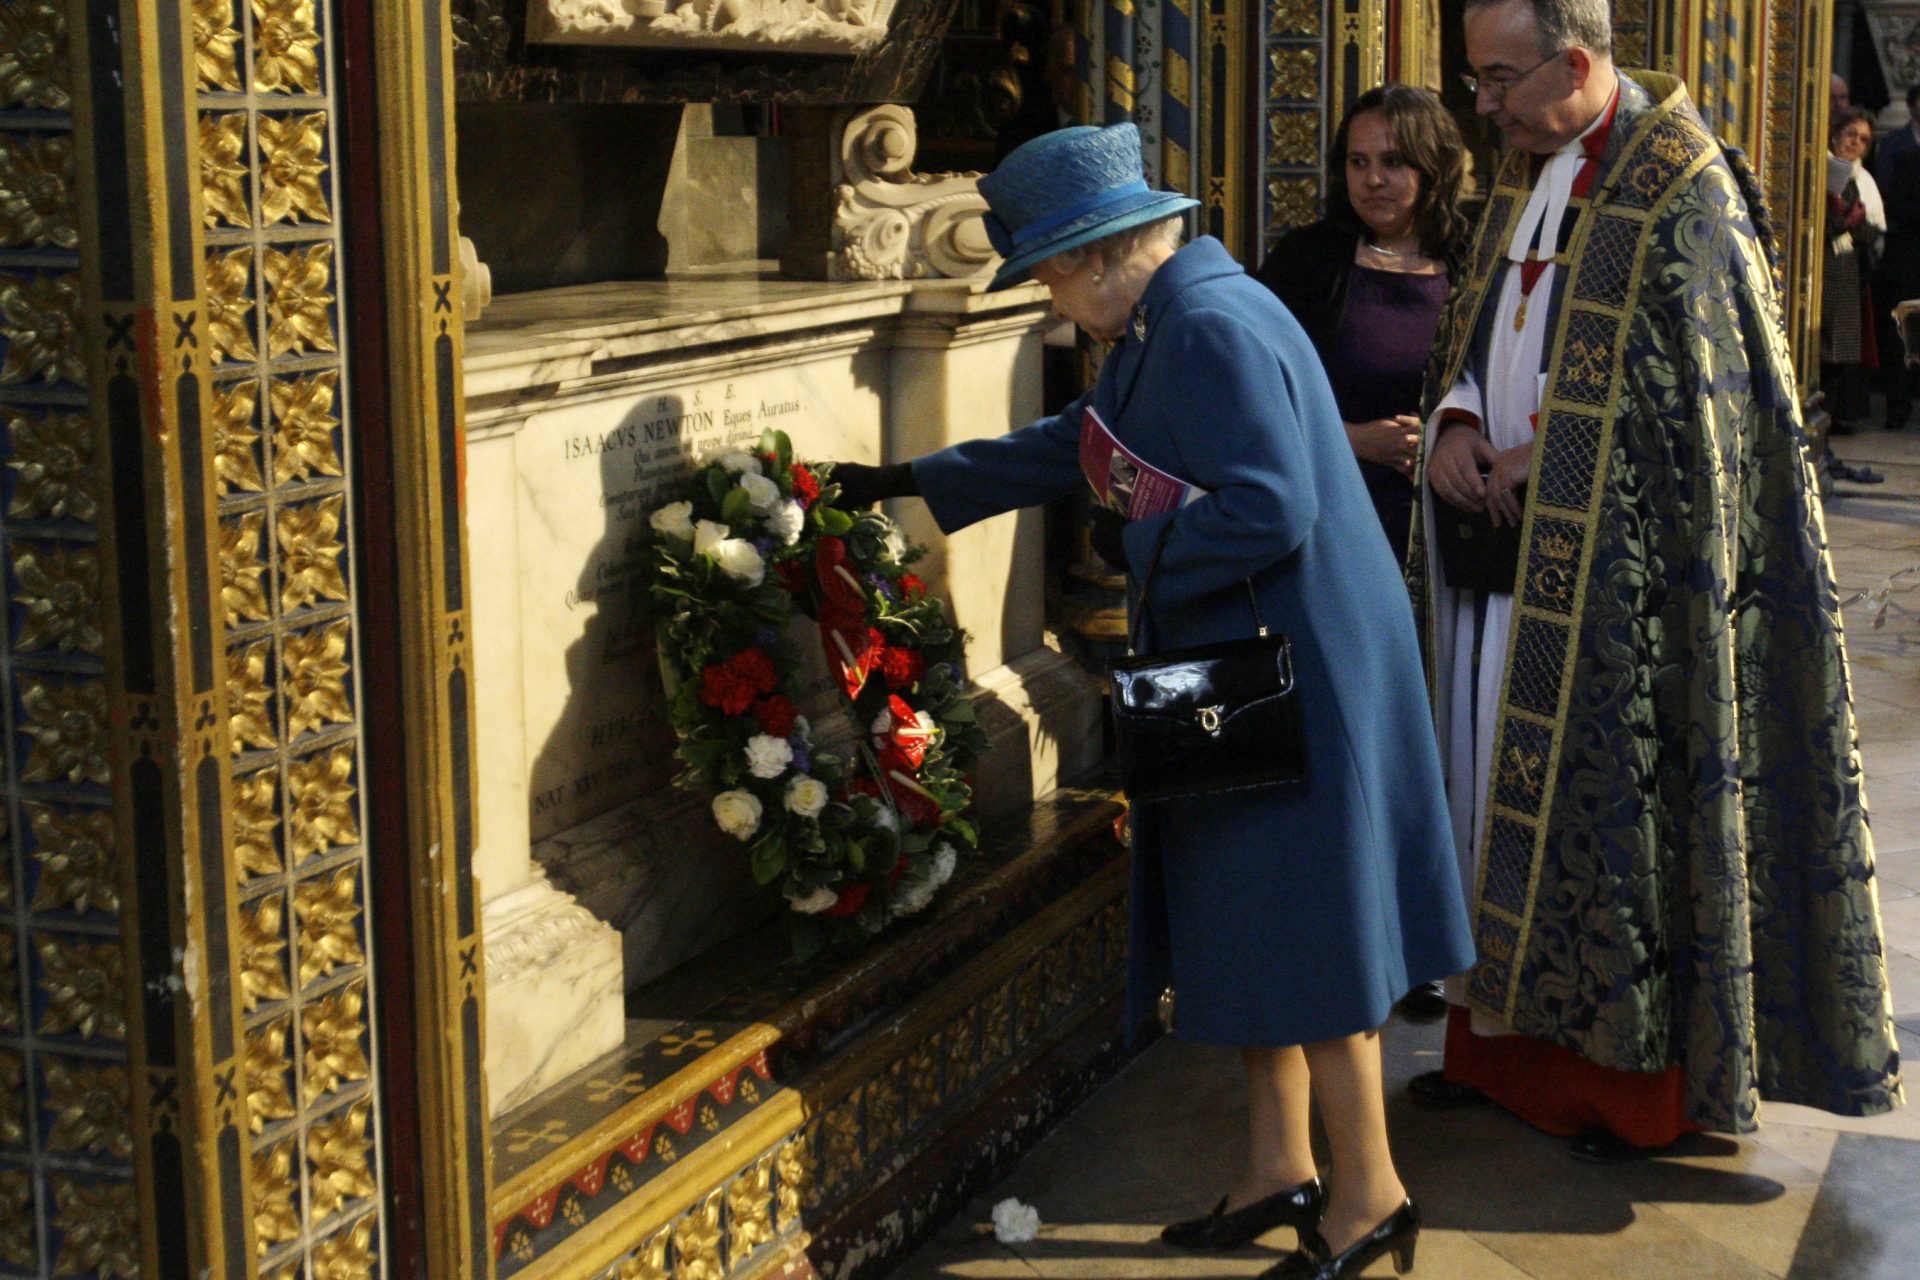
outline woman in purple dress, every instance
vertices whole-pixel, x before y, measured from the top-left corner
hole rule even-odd
[[[1451,271],[1471,226],[1459,206],[1467,158],[1457,127],[1436,96],[1422,88],[1390,83],[1363,93],[1337,129],[1330,163],[1326,216],[1321,222],[1287,233],[1270,252],[1257,275],[1297,316],[1321,355],[1382,528],[1400,562],[1405,563],[1415,491],[1412,480],[1421,430],[1418,414],[1423,369],[1449,289]]]
[[[1380,525],[1404,569],[1416,492],[1413,479],[1421,432],[1418,414],[1424,367],[1450,287],[1450,276],[1472,226],[1459,206],[1467,158],[1456,124],[1435,95],[1422,88],[1388,83],[1361,95],[1338,127],[1330,160],[1326,217],[1321,222],[1290,232],[1273,247],[1257,275],[1299,319],[1321,356]],[[1402,1013],[1417,1021],[1438,1020],[1448,1009],[1440,983],[1417,986],[1398,1005]]]

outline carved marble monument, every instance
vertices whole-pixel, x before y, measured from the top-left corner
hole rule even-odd
[[[883,42],[895,0],[534,0],[528,6],[528,41],[535,43],[730,49],[776,49],[782,52],[844,54],[867,50]]]

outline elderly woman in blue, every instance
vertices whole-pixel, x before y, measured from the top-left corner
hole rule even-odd
[[[1419,1219],[1393,1164],[1386,1130],[1377,1029],[1404,990],[1469,967],[1473,958],[1411,612],[1314,348],[1291,314],[1209,237],[1177,248],[1182,212],[1196,202],[1146,188],[1134,126],[1063,129],[1023,145],[980,183],[993,240],[1005,258],[994,289],[1031,277],[1051,290],[1055,309],[1098,339],[1116,343],[1092,391],[1054,418],[889,467],[837,467],[848,503],[919,493],[944,531],[1076,491],[1081,413],[1088,404],[1144,460],[1206,491],[1174,513],[1124,523],[1112,512],[1096,519],[1095,548],[1138,578],[1167,532],[1153,589],[1151,651],[1250,635],[1249,579],[1264,619],[1290,636],[1310,748],[1306,784],[1135,806],[1129,1015],[1136,1027],[1171,985],[1179,1037],[1241,1047],[1249,1090],[1250,1144],[1243,1175],[1209,1215],[1167,1227],[1165,1241],[1187,1248],[1235,1248],[1282,1224],[1297,1227],[1301,1245],[1266,1274],[1327,1279],[1355,1274],[1387,1252],[1402,1272],[1411,1266]],[[1309,1143],[1309,1098],[1319,1103],[1335,1171],[1323,1189]]]

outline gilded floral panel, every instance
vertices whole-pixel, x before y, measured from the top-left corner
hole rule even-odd
[[[359,980],[306,1004],[300,1011],[303,1079],[302,1102],[308,1105],[370,1077],[365,1006],[365,980]]]
[[[265,490],[260,454],[261,433],[257,428],[258,381],[248,378],[215,388],[210,416],[213,438],[216,487],[220,495],[258,493]]]
[[[40,109],[65,112],[72,102],[67,64],[66,5],[52,0],[10,0],[0,7],[0,109]]]
[[[285,900],[283,893],[272,892],[244,905],[239,912],[238,953],[241,996],[243,1011],[250,1013],[257,1008],[290,999],[291,991],[287,974],[287,938]]]
[[[30,907],[34,911],[102,912],[116,916],[120,910],[112,816],[107,810],[60,807],[28,801],[21,805],[33,835]]]
[[[17,540],[12,543],[10,559],[15,588],[10,599],[19,608],[13,619],[13,650],[18,653],[48,651],[64,654],[79,652],[98,657],[103,656],[104,638],[101,621],[99,557],[92,546]]]
[[[362,910],[358,895],[358,866],[350,865],[334,874],[312,877],[295,888],[295,911],[298,921],[299,953],[299,982],[303,988],[332,975],[339,967],[364,964],[360,930]]]
[[[0,1050],[0,1148],[22,1148],[27,1146],[27,1134],[25,1080],[26,1067],[23,1058],[17,1053]]]
[[[67,135],[35,133],[0,134],[0,247],[76,249],[79,239],[73,195],[74,171],[72,141]]]
[[[0,275],[0,337],[6,340],[4,359],[0,359],[0,384],[69,384],[84,386],[86,379],[80,324],[81,290],[78,275],[67,273],[25,273]]]
[[[261,172],[261,213],[264,224],[292,221],[326,223],[333,220],[327,192],[327,164],[328,117],[324,111],[297,115],[261,114],[258,119]]]
[[[49,1179],[55,1204],[53,1228],[58,1240],[54,1274],[58,1276],[88,1276],[103,1280],[138,1280],[140,1251],[137,1227],[136,1194],[130,1181],[88,1181],[57,1175]]]
[[[336,351],[333,310],[333,244],[326,242],[283,250],[266,248],[263,273],[267,294],[268,325],[267,355],[270,360],[288,354]]]
[[[253,83],[260,92],[317,94],[322,91],[319,49],[321,43],[314,0],[249,0],[253,21]]]
[[[242,37],[235,20],[234,0],[193,0],[192,28],[197,79],[201,89],[239,92],[245,87],[241,78],[239,51]]]
[[[288,794],[293,805],[287,825],[295,864],[333,849],[358,843],[359,837],[354,779],[355,753],[351,746],[343,746],[290,762]]]
[[[353,710],[349,689],[350,672],[348,667],[349,621],[345,619],[304,631],[286,633],[282,642],[289,738],[352,722]]]
[[[8,409],[3,414],[12,451],[6,465],[14,472],[13,492],[6,511],[8,518],[93,521],[98,510],[91,427],[85,414]]]
[[[371,1101],[363,1099],[328,1119],[313,1122],[306,1135],[310,1197],[315,1224],[355,1206],[378,1191],[373,1175],[373,1137],[371,1125]]]
[[[129,1123],[129,1078],[124,1065],[56,1058],[42,1058],[45,1093],[41,1111],[49,1127],[46,1143],[49,1150],[111,1159],[120,1163],[132,1159],[133,1138]]]
[[[293,1118],[297,1114],[292,1095],[293,1066],[290,1055],[291,1017],[284,1016],[264,1023],[248,1032],[245,1038],[246,1081],[250,1122],[253,1132],[260,1133],[270,1124]]]
[[[9,1169],[0,1172],[0,1261],[24,1269],[35,1269],[39,1262],[37,1244],[33,1185],[30,1175],[23,1170]]]
[[[40,1034],[125,1041],[127,1029],[125,1002],[125,964],[123,950],[117,941],[101,941],[36,931],[32,936],[41,1009],[36,1029]]]

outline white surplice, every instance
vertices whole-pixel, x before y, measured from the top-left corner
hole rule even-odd
[[[1582,134],[1546,159],[1515,228],[1483,368],[1470,361],[1426,423],[1426,447],[1431,450],[1444,414],[1462,409],[1484,424],[1491,445],[1502,451],[1532,440],[1544,390],[1543,351],[1554,321],[1550,304],[1558,267],[1551,262],[1584,154],[1581,139],[1611,119],[1611,103]],[[1513,606],[1510,592],[1486,595],[1477,669],[1474,660],[1477,602],[1474,592],[1448,590],[1435,543],[1431,488],[1422,485],[1428,573],[1433,587],[1435,669],[1447,692],[1437,705],[1436,725],[1463,885],[1469,904],[1474,902],[1479,853],[1484,834],[1493,742]],[[1522,263],[1531,257],[1546,264],[1530,291],[1523,291]],[[1477,1034],[1507,1034],[1506,1027],[1475,1011],[1472,1026]],[[1464,974],[1447,980],[1447,998],[1453,1004],[1466,1005]]]

